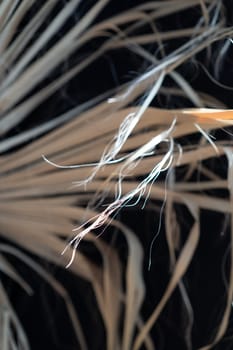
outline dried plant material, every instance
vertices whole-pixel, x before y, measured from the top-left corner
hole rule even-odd
[[[194,226],[191,232],[187,242],[182,250],[182,252],[178,260],[174,269],[172,277],[162,298],[160,302],[148,320],[136,339],[133,348],[134,350],[139,349],[143,342],[145,336],[149,331],[158,317],[166,303],[171,294],[174,290],[181,279],[187,268],[191,260],[196,248],[198,242],[199,232],[198,225],[194,223]]]
[[[22,326],[15,313],[10,303],[5,290],[1,283],[0,292],[1,311],[0,318],[0,326],[1,324],[0,331],[0,342],[2,350],[9,349],[13,349],[17,348],[21,349],[26,350],[30,349],[27,339],[27,337]]]
[[[188,349],[192,346],[193,309],[184,280],[198,246],[201,229],[200,211],[204,210],[232,214],[232,142],[214,139],[212,133],[233,124],[233,112],[209,93],[198,92],[178,69],[205,49],[208,56],[217,40],[227,40],[224,51],[228,49],[233,30],[226,25],[222,2],[215,0],[191,0],[186,2],[179,0],[149,2],[102,20],[98,18],[110,0],[97,0],[84,11],[82,17],[67,25],[75,12],[83,11],[82,1],[70,0],[61,5],[59,1],[48,1],[39,6],[35,0],[5,0],[0,3],[0,133],[2,137],[0,144],[0,166],[1,172],[0,195],[1,199],[0,234],[9,244],[0,243],[0,270],[16,282],[28,293],[33,293],[29,284],[6,259],[9,254],[21,260],[45,280],[64,300],[80,349],[87,350],[88,344],[82,322],[65,287],[30,257],[19,248],[60,266],[89,282],[105,329],[107,350],[138,350],[143,346],[149,350],[158,349],[151,331],[175,291],[179,290],[189,319],[184,336]],[[68,82],[77,77],[104,55],[122,49],[127,50],[146,63],[146,68],[134,77],[110,90],[59,112],[42,122],[33,114],[39,106],[49,106],[49,99],[60,92]],[[117,218],[118,211],[140,205],[143,210],[150,201],[161,202],[157,235],[161,228],[161,219],[165,218],[165,234],[169,252],[170,279],[159,302],[146,319],[142,309],[148,293],[143,271],[146,258],[143,243],[143,232],[140,237]],[[28,341],[7,296],[5,287],[0,284],[0,342],[2,350],[29,349]],[[222,339],[228,326],[233,292],[232,271],[232,248],[225,309],[220,324],[207,345],[203,343],[200,349],[210,349]],[[196,23],[191,26],[160,31],[160,21],[192,9],[198,13]],[[182,97],[192,102],[193,108],[154,108],[154,101],[159,94]],[[182,231],[175,209],[176,204],[184,205],[195,220],[183,245],[181,241]],[[127,255],[124,262],[117,247],[99,233],[108,227],[115,228],[126,245]],[[201,162],[227,155],[228,176],[224,177],[215,173]],[[98,253],[100,262],[82,250],[81,241],[91,244]],[[231,194],[225,198],[209,195],[208,190],[224,189]],[[32,125],[18,134],[13,131],[28,119],[32,119]],[[189,145],[182,145],[181,140],[198,134],[200,138]],[[197,169],[206,179],[196,182],[191,177]],[[83,56],[85,49],[98,41],[98,48]],[[182,167],[186,167],[185,175],[178,181],[175,175]],[[156,44],[157,53],[149,51],[147,44]],[[60,68],[68,58],[72,63],[65,69]],[[167,52],[166,45],[171,42],[175,48]],[[174,85],[166,86],[166,78],[170,78]],[[153,256],[153,239],[150,251],[150,260]],[[9,245],[10,241],[16,244],[18,248]],[[37,5],[38,11],[31,11]]]

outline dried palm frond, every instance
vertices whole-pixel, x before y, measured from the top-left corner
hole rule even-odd
[[[166,1],[149,2],[103,20],[99,19],[102,10],[111,2],[107,0],[96,1],[70,26],[69,21],[75,11],[81,14],[83,2],[75,0],[62,3],[56,0],[47,1],[39,6],[35,0],[3,0],[0,5],[0,72],[1,76],[0,93],[0,130],[2,137],[0,145],[0,165],[1,173],[0,194],[1,200],[0,235],[9,242],[0,244],[0,270],[20,284],[30,295],[30,281],[25,281],[5,257],[12,255],[23,261],[47,281],[64,299],[81,349],[88,349],[88,343],[83,331],[82,321],[78,316],[66,289],[37,262],[27,255],[26,251],[65,268],[91,284],[106,332],[106,349],[137,350],[144,344],[146,349],[156,349],[156,344],[150,332],[175,289],[179,288],[187,306],[190,301],[182,280],[196,251],[200,233],[200,209],[232,214],[232,142],[213,140],[210,131],[232,125],[233,111],[223,109],[223,104],[212,96],[194,90],[177,69],[204,50],[208,57],[215,42],[232,37],[233,29],[226,26],[221,2],[212,0]],[[116,215],[120,210],[137,204],[143,200],[144,206],[151,199],[161,202],[166,224],[166,237],[170,256],[171,278],[158,305],[146,320],[141,312],[146,296],[146,286],[143,276],[143,236],[139,238],[128,226],[118,220]],[[44,113],[51,97],[59,93],[68,82],[105,54],[124,48],[147,62],[147,68],[136,77],[100,95],[50,117],[45,123],[34,119],[34,114],[38,106],[44,106]],[[30,349],[24,331],[8,299],[4,285],[1,284],[0,335],[1,349]],[[186,206],[192,215],[194,222],[184,244],[180,246],[178,256],[174,228],[174,203],[180,203]],[[161,31],[157,27],[157,22],[177,13],[181,15],[192,8],[198,14],[196,21],[191,27]],[[196,183],[192,182],[191,174],[207,159],[218,158],[225,155],[228,160],[228,175],[224,178],[218,176],[204,166],[199,169],[207,179]],[[227,328],[233,294],[233,270],[231,266],[224,312],[218,328],[208,345],[203,345],[200,349],[210,349],[221,339]],[[96,229],[110,226],[116,228],[127,244],[128,253],[126,264],[121,259],[118,250],[100,235],[96,240]],[[163,109],[152,106],[157,94],[167,94],[187,97],[195,108]],[[96,247],[101,257],[101,263],[95,261],[78,247],[82,239]],[[229,191],[229,197],[224,199],[207,195],[209,189],[224,189]],[[181,139],[199,133],[201,137],[190,146],[180,146]],[[32,126],[17,134],[13,131],[28,118]],[[184,165],[187,170],[181,180],[176,181],[176,171]],[[63,71],[60,66],[70,57],[75,58],[73,63]],[[166,87],[163,82],[169,76],[177,86],[173,88]],[[96,50],[83,54],[95,42],[100,39],[100,44]],[[148,49],[147,44],[157,44],[158,54],[154,54]],[[164,48],[171,42],[175,48],[167,53]],[[233,251],[231,247],[231,261],[233,261]],[[10,246],[10,241],[18,246]],[[32,10],[37,5],[37,11]],[[191,320],[191,305],[189,315]]]

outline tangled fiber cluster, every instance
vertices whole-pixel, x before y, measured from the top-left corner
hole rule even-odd
[[[0,177],[0,270],[5,276],[0,283],[0,350],[28,350],[30,346],[24,327],[11,300],[10,279],[21,286],[31,299],[33,292],[29,279],[19,271],[22,263],[44,279],[64,300],[70,323],[70,332],[76,336],[75,349],[140,350],[171,349],[177,337],[180,341],[176,348],[207,350],[211,348],[232,348],[230,319],[233,294],[233,152],[230,128],[233,122],[233,112],[220,96],[232,90],[218,83],[227,63],[232,71],[228,58],[232,50],[233,29],[222,0],[174,0],[120,3],[108,0],[88,1],[72,0],[68,1],[2,0],[0,4]],[[215,297],[210,308],[214,311],[199,330],[198,302],[205,290],[194,285],[202,285],[208,277],[206,266],[214,238],[222,246],[221,256],[217,258],[210,288],[220,290],[221,298]],[[77,303],[60,279],[56,279],[43,260],[64,268],[64,275],[72,275],[72,281],[83,291]],[[218,86],[219,96],[201,86],[197,87],[192,76],[201,72]],[[144,217],[137,228],[126,217],[132,217],[135,222],[142,211],[149,212],[153,222],[146,234]],[[91,343],[90,334],[96,335],[90,321],[93,317],[97,319],[100,342]],[[88,291],[94,310],[85,309],[86,290]],[[206,216],[223,224],[216,227],[207,224]],[[82,312],[77,312],[80,299],[84,306]],[[163,264],[158,259],[161,243]],[[208,243],[203,250],[203,235]],[[180,330],[176,335],[170,329]],[[71,349],[67,343],[62,349]],[[88,281],[84,289],[82,280]]]

